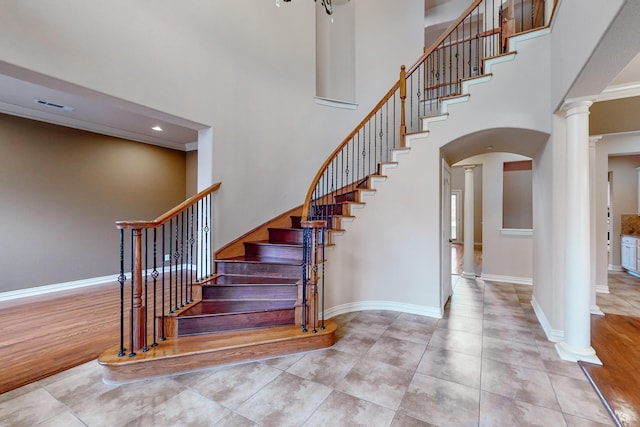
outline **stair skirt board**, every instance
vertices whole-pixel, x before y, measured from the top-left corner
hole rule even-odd
[[[140,352],[134,357],[117,357],[118,345],[108,349],[99,357],[98,362],[103,368],[103,381],[107,384],[120,384],[164,376],[191,372],[216,366],[255,361],[302,352],[330,347],[335,343],[336,322],[328,320],[325,324],[325,329],[320,329],[316,332],[302,332],[299,327],[291,326],[271,328],[257,331],[242,331],[219,334],[210,334],[176,338],[169,338],[147,352]]]
[[[437,318],[442,318],[444,313],[443,308],[437,307],[423,306],[412,304],[389,301],[362,301],[338,305],[325,310],[324,313],[326,320],[336,316],[358,311],[377,310],[386,310],[419,315]]]

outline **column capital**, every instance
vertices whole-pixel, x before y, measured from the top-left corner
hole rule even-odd
[[[589,145],[595,147],[595,144],[603,138],[603,136],[601,135],[597,135],[595,136],[590,136],[589,139]]]
[[[593,100],[589,99],[584,99],[574,100],[568,99],[562,104],[561,110],[564,114],[566,118],[567,117],[578,114],[588,114],[590,106],[593,104]]]
[[[465,170],[465,172],[469,172],[474,170],[477,165],[464,165],[463,167]]]

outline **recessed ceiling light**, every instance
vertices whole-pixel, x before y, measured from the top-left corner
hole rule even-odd
[[[159,132],[163,131],[163,130],[159,125],[155,125],[157,126],[152,127],[152,130]]]
[[[492,150],[494,147],[491,145],[487,146],[488,151],[489,150]]]

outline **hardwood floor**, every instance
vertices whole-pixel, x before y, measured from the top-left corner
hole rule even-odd
[[[82,288],[77,290],[0,302],[0,323],[2,327],[2,341],[0,345],[0,360],[4,361],[0,366],[0,394],[96,358],[106,348],[118,342],[119,291],[115,284]]]
[[[461,274],[463,270],[464,255],[464,248],[463,244],[457,243],[451,243],[451,273],[457,275]],[[482,245],[474,245],[474,259],[476,275],[480,277],[482,270]]]
[[[600,366],[587,363],[579,363],[585,372],[610,411],[622,426],[636,426],[640,425],[640,374],[637,363],[640,359],[640,318],[613,314],[607,314],[603,316],[592,316],[592,345],[604,365]]]

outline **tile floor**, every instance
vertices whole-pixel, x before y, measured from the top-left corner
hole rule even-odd
[[[332,348],[259,362],[242,364],[120,386],[109,386],[102,383],[100,369],[96,362],[91,362],[0,396],[0,426],[234,426],[497,426],[612,426],[613,422],[577,364],[559,360],[552,343],[547,341],[530,305],[531,287],[463,279],[455,276],[454,295],[443,319],[386,311],[368,311],[349,313],[337,317],[339,339]],[[631,311],[631,299],[607,295],[600,303]],[[626,278],[621,276],[618,285],[624,288]]]

